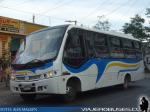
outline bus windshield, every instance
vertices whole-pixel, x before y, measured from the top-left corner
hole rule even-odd
[[[34,60],[45,61],[43,60],[53,59],[57,56],[59,49],[61,45],[66,28],[64,27],[55,27],[57,28],[52,28],[47,30],[39,31],[41,32],[34,33],[26,37],[26,38],[25,42],[23,42],[19,50],[15,60],[14,63],[15,64],[25,64],[30,62]]]

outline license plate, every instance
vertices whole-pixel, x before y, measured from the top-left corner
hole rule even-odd
[[[25,90],[31,90],[31,87],[30,86],[26,86],[22,89]]]

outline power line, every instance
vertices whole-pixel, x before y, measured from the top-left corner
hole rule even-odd
[[[74,0],[70,0],[68,1],[63,3],[55,7],[49,9],[41,13],[44,14],[57,9],[67,4],[72,2]]]
[[[110,15],[117,11],[119,10],[117,9],[119,9],[126,6],[127,5],[129,5],[127,3],[132,0],[128,0],[116,8],[112,10],[106,14],[104,15],[106,16]]]
[[[100,10],[93,12],[92,14],[87,17],[89,17],[94,14],[98,13]],[[105,9],[101,9],[106,11],[106,8],[108,11],[107,6]],[[114,1],[109,2],[112,4]],[[94,23],[96,20],[93,20]],[[106,15],[104,14],[103,14],[104,16]],[[106,5],[101,5],[104,6]],[[113,6],[115,5],[110,5]],[[84,20],[86,19],[85,17]],[[129,1],[130,0],[128,0],[128,1]],[[120,3],[121,3],[121,2],[120,1]],[[101,6],[101,8],[102,8],[102,7]],[[110,7],[109,8],[110,10]],[[115,7],[115,9],[116,9],[116,8]],[[114,10],[114,9],[113,8],[113,10]]]
[[[4,6],[1,6],[0,4],[0,8],[3,8],[16,11],[19,12],[27,14],[31,16],[33,16],[33,14],[36,16],[43,16],[47,18],[53,18],[58,20],[65,21],[67,19],[62,18],[54,17],[41,14],[37,14],[35,13],[22,10],[19,10],[17,9]],[[31,18],[30,23],[32,19],[33,18]],[[28,19],[28,21],[29,21],[29,20]]]
[[[63,18],[55,17],[42,14],[38,14],[37,12],[37,14],[33,12],[30,12],[22,10],[18,9],[20,10],[17,9],[5,6],[2,6],[0,5],[1,8],[5,8],[10,10],[14,10],[18,12],[29,14],[32,16],[34,13],[36,17],[36,15],[42,16],[47,18],[51,18],[52,20],[52,18],[62,21],[69,20],[65,18],[65,19]],[[136,5],[135,1],[130,0],[130,2],[129,0],[127,1],[122,4],[121,5],[119,1],[119,3],[120,5],[112,10],[105,15],[108,16],[114,13],[120,9],[126,6],[127,5],[129,5],[129,2],[131,3],[129,8],[128,11],[129,12],[131,8],[135,5]],[[83,18],[84,20],[94,14],[100,12],[98,11],[101,11],[97,9],[102,8],[102,6],[105,7],[105,5],[108,1],[104,0],[106,1],[101,2],[101,5],[100,4],[87,15],[84,17]],[[53,11],[54,10],[58,8],[56,7],[60,8],[62,6],[66,5],[71,2],[72,2],[72,0],[68,0],[70,1],[60,2],[62,3],[58,5],[57,3],[59,2],[56,2],[56,6],[50,9],[49,10],[49,11]],[[108,2],[110,3],[115,1],[110,1]],[[25,2],[29,1],[27,0],[23,1]],[[150,4],[145,5],[148,6],[150,5]],[[105,10],[106,9],[101,9],[101,10]],[[47,13],[46,10],[45,12]],[[82,22],[77,22],[80,23]],[[110,10],[110,7],[109,8]]]
[[[101,6],[105,6],[103,5],[108,2],[108,0],[104,0],[100,5],[97,6],[99,7],[97,7],[85,16],[81,18],[81,20],[84,19],[84,20],[91,16],[92,15],[96,13],[97,13],[97,9],[99,13],[100,10],[98,9],[103,7]]]
[[[55,7],[54,8],[57,7],[62,3],[65,2],[63,0],[59,0],[59,1],[55,3]],[[48,10],[41,12],[44,13],[45,13],[50,10],[49,8]],[[52,7],[51,10],[52,9],[53,9]]]
[[[130,6],[126,11],[127,14],[130,10],[132,10],[135,5],[140,1],[138,0],[133,0],[133,1],[130,5]],[[130,13],[131,13],[131,12],[130,11]]]
[[[121,12],[125,14],[127,13],[132,9],[135,4],[136,6],[137,1],[136,3],[137,0],[132,0],[132,2],[129,2],[131,3],[127,5],[129,6],[127,10],[124,11],[126,12]],[[119,17],[120,23],[123,21],[124,17],[123,15]],[[113,26],[117,26],[115,23]],[[109,15],[108,14],[108,16],[109,16]]]
[[[27,14],[31,13],[29,14],[33,14],[33,12],[23,11],[25,10],[20,10],[13,8],[12,8],[5,6],[0,5],[0,8],[3,8],[16,11],[18,12],[22,12]]]
[[[24,0],[24,1],[20,3],[12,4],[12,6],[17,6],[15,5],[19,6],[17,5],[22,5],[29,2],[31,0]]]
[[[103,15],[106,16],[110,15],[115,12],[119,10],[121,8],[126,6],[126,4],[127,6],[129,2],[133,3],[129,0],[120,5],[116,8],[115,8],[106,14]],[[100,12],[98,11],[94,13]],[[90,16],[91,16],[91,15],[90,14]],[[84,20],[85,20],[85,19],[84,18]],[[94,21],[93,20],[93,22],[94,22]]]
[[[97,13],[101,11],[102,10],[100,10],[96,11],[94,13],[94,10],[92,14],[91,12],[91,15],[87,16],[90,17],[92,15]],[[110,4],[111,4],[115,1],[111,1]],[[111,5],[111,7],[109,7],[109,9],[113,6],[115,5]],[[105,10],[106,12],[106,8],[108,10],[106,6]],[[93,20],[94,23],[96,20]],[[105,9],[102,9],[102,6],[101,9],[103,10]],[[104,14],[103,14],[104,16],[106,15]],[[101,5],[104,6],[106,5]],[[84,20],[86,19],[85,17]],[[122,3],[121,1],[120,3]],[[128,0],[128,1],[129,1],[130,0]],[[121,4],[121,6],[122,6],[122,5]],[[120,6],[119,5],[119,7],[120,7]],[[115,9],[116,9],[116,8],[115,7]],[[114,10],[114,9],[113,8],[113,10]]]
[[[32,12],[25,11],[23,10],[19,10],[17,9],[4,6],[1,6],[0,4],[0,8],[3,8],[16,11],[19,12],[29,14],[33,15],[33,14],[42,16],[49,17],[51,17],[43,14],[40,14]],[[63,20],[65,20],[64,18]]]
[[[33,14],[36,15],[44,16],[49,18],[50,16],[49,16],[42,14],[37,14],[33,12],[23,11],[25,10],[20,10],[13,8],[5,6],[2,6],[0,5],[1,8],[3,8],[16,11],[19,12],[28,14],[33,15]],[[54,17],[51,16],[52,19],[53,18],[64,21],[65,20],[67,20],[63,18],[62,20],[62,18]],[[66,3],[65,1],[65,4],[61,4],[61,5],[65,5]],[[71,2],[72,1],[68,1],[67,3]],[[81,24],[83,23],[79,22],[77,23],[81,23]],[[24,2],[25,2],[25,1],[24,0]],[[55,8],[56,8],[56,7],[55,6]]]

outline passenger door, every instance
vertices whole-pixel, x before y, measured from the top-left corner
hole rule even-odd
[[[65,64],[73,68],[77,68],[76,69],[81,67],[84,62],[85,62],[86,58],[84,44],[83,36],[78,33],[77,29],[73,29],[67,34],[69,34],[66,42],[64,53],[63,60]]]
[[[88,70],[86,69],[88,69],[86,64],[87,62],[87,57],[85,51],[85,45],[84,38],[84,34],[83,34],[84,32],[79,29],[74,29],[76,28],[72,29],[68,32],[68,36],[67,38],[64,52],[63,61],[65,67],[63,68],[63,72],[68,71],[70,73],[70,77],[77,77],[79,78],[81,82],[81,87],[83,92],[84,91],[89,90],[90,86],[89,88]]]

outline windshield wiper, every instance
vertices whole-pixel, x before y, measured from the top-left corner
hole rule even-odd
[[[43,60],[36,59],[32,60],[25,64],[14,64],[11,66],[15,69],[21,70],[24,69],[29,69],[35,67],[39,67],[45,64],[46,62]]]
[[[45,64],[45,61],[37,59],[34,59],[27,63],[28,64],[29,64],[32,63],[30,64],[34,63],[38,63]]]

